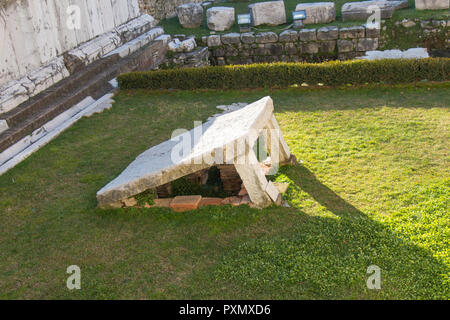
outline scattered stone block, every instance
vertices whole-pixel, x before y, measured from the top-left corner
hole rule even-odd
[[[190,52],[194,50],[197,46],[195,39],[196,38],[191,37],[183,41],[177,40],[179,39],[174,39],[173,41],[169,42],[168,47],[169,51],[174,52]]]
[[[415,0],[415,6],[417,10],[433,10],[448,9],[450,6],[450,0]]]
[[[242,186],[242,187],[238,195],[238,196],[242,196],[240,197],[247,195],[248,195],[248,193],[246,189],[245,190],[245,186]]]
[[[329,23],[335,21],[336,17],[336,8],[334,2],[316,2],[314,3],[301,3],[296,6],[296,11],[304,10],[306,13],[306,19],[302,21],[304,24],[308,24]]]
[[[201,26],[203,19],[203,8],[201,4],[193,3],[189,3],[181,5],[176,8],[177,15],[180,23],[183,28],[197,28]]]
[[[317,39],[316,29],[303,29],[299,31],[299,37],[300,41],[316,41]]]
[[[172,208],[175,212],[179,212],[190,211],[198,209],[200,203],[202,199],[203,198],[199,195],[195,195],[191,196],[178,196],[173,199],[170,203],[170,208]]]
[[[251,17],[253,26],[265,25],[269,25],[274,26],[284,24],[286,23],[286,11],[284,1],[268,1],[255,3],[249,5],[249,10]]]
[[[231,28],[235,22],[235,9],[231,7],[212,7],[207,10],[207,25],[210,30],[219,31],[223,31],[227,30]]]
[[[338,39],[339,31],[338,27],[332,26],[328,26],[330,27],[324,27],[320,28],[317,32],[317,40],[321,41],[328,40],[334,40]]]
[[[398,4],[397,1],[379,0],[374,0],[372,1],[350,2],[346,3],[342,6],[341,11],[343,21],[356,20],[366,20],[373,14],[373,10],[370,8],[377,7],[380,9],[381,19],[387,19],[391,18]]]

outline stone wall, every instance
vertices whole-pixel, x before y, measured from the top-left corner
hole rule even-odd
[[[177,6],[188,3],[201,3],[205,0],[139,0],[139,5],[142,12],[152,15],[155,19],[160,20],[166,18],[175,16],[176,14],[175,10]]]
[[[231,64],[244,64],[264,62],[278,62],[319,61],[335,59],[350,59],[364,55],[366,51],[377,49],[379,44],[380,29],[368,29],[362,26],[345,28],[340,28],[331,26],[318,29],[287,30],[278,35],[274,32],[248,33],[230,33],[222,35],[210,35],[202,38],[203,44],[208,46],[211,53],[212,64],[218,65]]]
[[[64,53],[91,39],[108,32],[134,18],[140,15],[138,0],[49,0],[45,1],[27,0],[13,2],[0,11],[0,86],[10,81],[24,76],[31,71],[36,70],[45,65]],[[80,29],[72,29],[67,26],[70,15],[67,10],[70,5],[74,5],[80,7]]]

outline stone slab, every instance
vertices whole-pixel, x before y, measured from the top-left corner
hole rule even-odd
[[[265,25],[269,25],[273,26],[285,24],[287,20],[286,19],[286,11],[284,1],[268,1],[264,2],[260,2],[252,4],[248,6],[252,21],[253,26]]]
[[[251,147],[240,148],[239,145],[253,146],[258,137],[258,133],[268,126],[275,119],[273,115],[273,100],[269,97],[265,97],[237,111],[225,114],[204,123],[187,132],[180,132],[171,139],[149,149],[140,155],[115,179],[98,191],[97,196],[99,207],[106,208],[112,204],[145,191],[165,184],[187,175],[215,165],[235,163],[236,169],[243,180],[253,202],[262,207],[268,205],[268,195],[260,194],[258,190],[265,192],[267,182],[253,152],[249,152]],[[195,141],[195,143],[182,144],[181,141]]]
[[[296,11],[304,10],[306,13],[306,19],[302,21],[305,24],[310,24],[329,23],[335,21],[336,17],[336,8],[334,2],[315,2],[313,3],[301,3],[296,6]]]
[[[435,10],[448,9],[450,6],[450,0],[415,0],[415,6],[417,10]]]
[[[343,21],[356,20],[366,20],[375,12],[371,9],[376,7],[380,9],[381,19],[387,19],[391,18],[396,9],[397,4],[398,5],[397,1],[377,0],[372,1],[350,2],[346,3],[342,6],[341,11]]]

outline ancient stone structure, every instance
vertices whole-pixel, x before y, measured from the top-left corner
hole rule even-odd
[[[306,14],[306,18],[302,23],[306,24],[329,23],[334,21],[336,18],[336,8],[334,2],[317,2],[313,3],[301,3],[296,6],[296,11],[305,10]]]
[[[285,142],[273,113],[273,102],[270,97],[266,97],[237,111],[215,118],[188,132],[151,148],[140,155],[115,179],[100,190],[97,194],[98,203],[100,208],[122,207],[129,198],[148,190],[162,185],[188,175],[213,166],[225,164],[233,164],[241,179],[252,203],[256,206],[262,208],[269,206],[273,202],[279,203],[281,198],[279,191],[272,183],[268,182],[253,150],[253,145],[264,130],[268,132],[267,145],[273,167],[290,160],[291,155],[288,147]]]
[[[231,33],[220,35],[204,36],[202,41],[210,49],[212,63],[220,65],[229,64],[245,64],[263,62],[273,62],[280,61],[284,62],[315,61],[321,58],[332,59],[351,59],[355,57],[364,55],[365,51],[378,49],[378,39],[380,35],[380,29],[365,28],[364,26],[340,28],[330,26],[318,29],[286,30],[278,35],[273,32],[251,33]]]
[[[391,18],[395,10],[408,7],[408,1],[406,0],[393,1],[389,0],[370,0],[372,1],[350,2],[346,3],[342,6],[341,11],[343,21],[356,20],[366,20],[373,14],[375,10],[374,8],[379,8],[381,17],[381,19],[387,19]]]
[[[450,6],[450,0],[415,0],[415,5],[417,10],[431,10],[448,9]]]
[[[284,1],[267,1],[263,2],[255,3],[249,5],[249,11],[251,15],[252,25],[256,26],[263,25],[280,25],[286,23],[286,11]]]
[[[157,20],[161,20],[167,18],[175,17],[177,15],[176,10],[177,7],[183,4],[192,3],[201,3],[205,0],[139,0],[139,5],[142,13],[146,13],[151,15]]]
[[[185,4],[177,7],[176,10],[179,21],[183,28],[198,28],[202,24],[203,18],[203,8],[201,4],[189,3],[190,4]]]
[[[235,9],[231,7],[212,7],[207,10],[207,25],[209,29],[216,31],[223,31],[227,30],[231,28],[235,22]]]
[[[98,36],[112,31],[117,27],[141,15],[138,4],[138,0],[116,1],[86,0],[52,0],[44,1],[26,0],[24,1],[14,1],[0,11],[0,39],[2,48],[0,52],[0,86],[10,81],[18,79],[44,66],[59,64],[54,59],[66,52]],[[76,21],[69,20],[72,11],[68,10],[69,5],[77,6],[80,10],[80,19],[79,30]],[[61,73],[55,77],[63,77]]]
[[[120,73],[136,70],[146,70],[158,67],[165,58],[170,36],[165,34],[161,27],[155,27],[156,21],[152,16],[140,14],[137,0],[118,1],[102,0],[46,1],[32,1],[13,2],[0,12],[0,34],[2,38],[2,49],[0,53],[2,71],[1,82],[17,76],[0,87],[0,174],[11,168],[55,137],[83,116],[88,116],[111,106],[110,91],[117,87],[117,82],[113,79]],[[80,29],[68,27],[75,21],[67,20],[66,10],[70,3],[80,9],[81,20]]]

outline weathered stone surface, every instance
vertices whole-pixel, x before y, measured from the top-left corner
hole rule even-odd
[[[294,30],[287,30],[280,33],[279,37],[279,41],[282,42],[296,42],[298,39],[298,32]]]
[[[241,35],[238,33],[229,33],[221,36],[221,42],[224,44],[238,44],[241,42],[240,37],[241,39]]]
[[[273,101],[268,96],[260,100],[234,112],[218,117],[172,139],[151,148],[140,155],[115,179],[99,191],[97,195],[99,206],[105,208],[149,189],[154,188],[195,172],[220,164],[229,163],[234,165],[245,186],[253,203],[260,207],[267,207],[272,201],[266,191],[268,182],[263,173],[252,147],[264,128],[272,129],[278,134],[269,136],[269,141],[280,142],[270,144],[281,146],[277,152],[268,147],[272,162],[281,163],[290,158],[290,152],[282,136],[273,113]],[[181,150],[183,138],[196,143],[185,145],[187,149]],[[274,157],[278,153],[279,158]],[[246,147],[235,147],[241,145]]]
[[[387,59],[411,59],[428,58],[429,56],[428,52],[426,48],[412,48],[405,51],[398,50],[372,51],[367,51],[365,56],[359,58],[368,60]]]
[[[252,19],[252,23],[254,26],[265,25],[280,25],[286,23],[286,11],[284,1],[267,1],[265,2],[260,2],[249,5],[249,11],[251,15]]]
[[[339,40],[337,41],[338,51],[339,53],[350,52],[354,50],[355,45],[353,41],[351,40]]]
[[[370,38],[377,38],[379,37],[381,33],[381,29],[379,25],[365,25],[366,33],[365,37]]]
[[[318,43],[312,42],[308,43],[302,44],[301,49],[302,53],[314,54],[319,52],[319,47]]]
[[[270,43],[277,42],[278,40],[278,36],[276,33],[272,32],[261,32],[256,35],[256,43]]]
[[[221,45],[221,37],[218,35],[212,35],[207,38],[207,43],[208,47],[216,47]]]
[[[300,41],[316,41],[317,39],[316,29],[303,29],[299,31],[299,37]]]
[[[212,7],[207,10],[207,24],[209,29],[216,31],[223,31],[227,30],[231,28],[235,22],[235,9],[231,7]]]
[[[176,10],[179,21],[183,28],[198,28],[202,24],[203,18],[203,8],[201,4],[193,3],[184,4],[177,7]]]
[[[417,10],[433,10],[446,9],[450,7],[450,0],[415,0],[415,6]]]
[[[169,51],[174,52],[190,52],[194,50],[197,46],[195,39],[196,38],[191,37],[183,41],[177,40],[179,39],[174,39],[173,41],[169,42],[168,47]]]
[[[251,44],[256,42],[256,37],[253,32],[249,32],[247,33],[242,33],[241,36],[241,41],[245,44]]]
[[[327,41],[323,41],[319,42],[319,50],[320,52],[329,53],[334,52],[336,49],[336,40],[329,40]]]
[[[356,50],[359,51],[367,51],[376,50],[378,47],[378,38],[365,38],[363,39],[359,39],[357,43]]]
[[[396,1],[380,0],[375,0],[371,1],[351,2],[345,3],[342,7],[341,12],[343,21],[356,20],[365,20],[369,18],[373,14],[374,10],[371,8],[377,7],[380,9],[381,19],[387,19],[391,18],[398,4]]]
[[[330,23],[336,19],[336,10],[334,2],[317,2],[313,3],[301,3],[296,6],[296,11],[305,10],[306,14],[306,19],[302,21],[305,24],[326,23]]]
[[[0,133],[4,132],[4,131],[8,130],[9,127],[6,120],[0,120]]]
[[[354,27],[348,27],[340,28],[339,33],[339,38],[342,39],[350,39],[361,38],[365,37],[365,28],[361,26],[356,26]]]
[[[317,40],[321,40],[319,41],[326,40],[333,40],[338,39],[339,34],[339,30],[338,28],[334,26],[329,26],[331,27],[323,27],[317,30]]]

